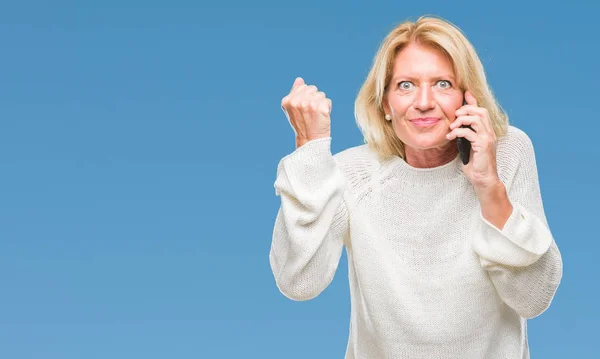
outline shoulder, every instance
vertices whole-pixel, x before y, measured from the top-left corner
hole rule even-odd
[[[367,144],[363,144],[345,149],[333,155],[335,161],[338,167],[342,172],[348,181],[354,192],[355,191],[360,191],[368,183],[371,178],[373,173],[380,167],[380,163],[374,151],[369,148]]]
[[[367,145],[363,144],[364,145],[359,145],[347,148],[341,151],[334,154],[334,158],[338,161],[342,162],[346,162],[351,161],[356,158],[367,159],[365,158],[369,157],[370,151]]]
[[[512,177],[521,169],[535,169],[536,165],[535,152],[533,142],[527,133],[523,130],[512,125],[509,125],[504,136],[500,137],[497,142],[496,153],[497,167],[500,176],[507,180]]]
[[[345,149],[333,155],[334,158],[338,165],[345,171],[351,171],[366,167],[372,167],[378,165],[377,155],[369,148],[367,144],[363,144]]]
[[[498,139],[496,150],[498,158],[512,162],[520,161],[530,159],[534,154],[534,147],[531,139],[527,133],[521,129],[516,127],[513,125],[509,125],[506,134]]]
[[[497,150],[503,152],[510,151],[521,154],[528,155],[531,150],[533,150],[533,144],[531,139],[527,133],[521,129],[516,127],[513,125],[508,125],[507,131],[505,135],[499,138],[497,145]]]

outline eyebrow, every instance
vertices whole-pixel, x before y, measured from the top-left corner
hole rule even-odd
[[[400,80],[400,79],[407,80],[412,80],[410,81],[418,80],[418,77],[416,77],[405,75],[398,75],[392,78],[392,82],[396,82]],[[449,74],[445,74],[443,75],[435,76],[430,79],[435,80],[444,80],[448,79],[453,81],[455,80],[454,76],[453,76]]]

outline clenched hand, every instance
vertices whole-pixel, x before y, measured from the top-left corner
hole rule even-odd
[[[294,82],[290,93],[282,99],[281,105],[296,135],[296,146],[297,148],[312,140],[330,137],[330,116],[332,105],[331,99],[327,98],[324,92],[319,91],[317,87],[313,85],[307,85],[302,78],[298,77]]]

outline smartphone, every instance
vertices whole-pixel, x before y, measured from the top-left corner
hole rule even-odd
[[[457,144],[459,153],[462,161],[464,165],[468,164],[470,155],[471,147],[471,143],[465,138],[461,137],[457,137]],[[472,126],[462,125],[461,128],[468,128],[472,130]],[[467,104],[466,100],[463,97],[463,106]]]

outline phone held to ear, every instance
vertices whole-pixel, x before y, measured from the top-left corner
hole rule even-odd
[[[459,153],[462,161],[465,166],[469,161],[471,146],[471,145],[470,141],[463,137],[457,137],[457,144]],[[472,126],[462,125],[461,128],[468,128],[472,130]],[[463,98],[463,106],[467,104],[465,100]]]

